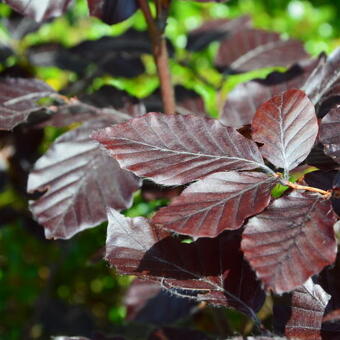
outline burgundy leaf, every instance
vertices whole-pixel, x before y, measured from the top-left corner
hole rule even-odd
[[[202,50],[207,47],[211,42],[218,41],[235,32],[250,26],[251,20],[249,16],[242,16],[233,20],[223,19],[218,19],[205,22],[199,27],[189,33],[187,43],[186,49],[190,51],[198,51]]]
[[[104,129],[93,134],[93,138],[102,143],[119,162],[121,166],[133,172],[139,176],[143,176],[151,179],[160,184],[171,185],[183,184],[203,177],[211,173],[226,170],[246,170],[264,166],[262,158],[255,143],[245,138],[234,129],[223,125],[216,120],[192,115],[173,115],[169,116],[158,113],[150,113],[140,118],[136,118],[125,123]]]
[[[278,33],[269,32],[256,29],[248,29],[237,32],[229,38],[225,39],[221,44],[216,59],[216,64],[219,68],[223,69],[227,68],[232,71],[245,72],[260,68],[274,66],[289,66],[297,61],[308,57],[301,42],[296,40],[283,40]]]
[[[324,313],[331,296],[326,293],[320,285],[316,284],[310,278],[303,286],[297,289],[290,294],[280,299],[274,306],[274,321],[289,339],[317,340],[321,340],[321,326]]]
[[[318,131],[318,125],[316,116],[314,106],[303,92],[299,90],[289,90],[282,94],[274,97],[260,106],[255,115],[252,124],[253,139],[258,142],[264,144],[260,149],[263,156],[278,168],[282,168],[288,171],[294,168],[306,158],[310,152],[314,144]]]
[[[340,48],[336,49],[327,59],[323,57],[320,61],[319,65],[309,77],[307,80],[303,89],[314,104],[318,104],[320,105],[323,101],[328,100],[333,96],[340,96],[340,88],[339,84],[340,78]]]
[[[340,163],[340,105],[331,110],[326,116],[322,119],[320,129],[320,140],[324,147],[325,153],[338,163]]]
[[[97,17],[107,24],[115,24],[125,20],[135,13],[138,8],[137,0],[87,0],[89,8],[90,15]]]
[[[53,95],[55,91],[41,80],[32,79],[10,78],[0,79],[0,130],[10,130],[19,124],[25,122],[32,112],[40,110],[42,108],[35,102],[39,99]]]
[[[275,96],[290,89],[300,88],[304,85],[307,78],[319,63],[319,59],[311,60],[293,66],[287,71],[283,73],[275,71],[270,74],[264,79],[255,79],[245,83],[242,83],[235,87],[229,94],[222,111],[220,120],[226,125],[238,128],[251,123],[256,111],[261,104]]]
[[[271,190],[277,181],[275,177],[269,176],[265,174],[256,172],[246,172],[242,173],[234,172],[223,172],[219,173],[215,173],[197,182],[192,184],[178,197],[168,206],[160,209],[153,218],[153,222],[169,230],[195,237],[215,237],[223,231],[237,229],[241,227],[245,219],[260,212],[268,206],[271,196]]]
[[[322,199],[319,195],[293,192],[288,196],[278,199],[262,213],[250,219],[247,224],[243,235],[242,246],[245,256],[267,289],[271,289],[278,294],[292,290],[300,286],[311,276],[318,273],[327,265],[332,264],[335,260],[337,247],[333,228],[336,218],[331,208],[330,202]]]
[[[29,0],[31,1],[23,0],[4,0],[4,3],[8,4],[8,5],[21,14],[32,18],[39,22],[40,21],[54,17],[59,16],[64,13],[67,9],[68,5],[70,4],[72,0]]]
[[[252,271],[243,259],[243,255],[240,249],[240,234],[236,232],[225,233],[214,239],[201,239],[190,244],[182,243],[180,239],[171,237],[170,234],[150,224],[146,219],[139,217],[134,219],[126,218],[110,208],[106,252],[106,258],[110,264],[115,266],[119,273],[134,275],[144,278],[154,280],[161,283],[163,287],[169,289],[176,294],[176,289],[184,289],[188,297],[200,301],[206,301],[212,304],[235,308],[255,318],[254,311],[259,309],[263,302],[263,293]]]
[[[117,162],[105,154],[100,148],[99,144],[89,138],[89,134],[93,129],[102,127],[108,124],[107,120],[88,123],[61,136],[56,141],[45,155],[38,160],[28,179],[28,192],[48,190],[36,201],[30,201],[31,211],[40,224],[45,227],[46,238],[61,238],[66,239],[83,230],[93,227],[106,220],[106,208],[125,209],[129,207],[132,201],[132,193],[138,189],[140,182],[131,173],[121,170]]]

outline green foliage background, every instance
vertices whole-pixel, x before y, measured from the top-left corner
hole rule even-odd
[[[0,338],[5,340],[26,339],[46,339],[51,334],[57,334],[61,328],[65,333],[75,335],[78,328],[79,332],[94,328],[106,332],[120,331],[127,324],[125,319],[126,310],[122,303],[122,296],[132,278],[118,276],[100,259],[105,240],[105,225],[82,233],[68,241],[48,241],[44,239],[40,230],[33,229],[18,219],[14,224],[4,225],[0,222]],[[303,40],[307,51],[315,56],[323,51],[330,52],[340,44],[340,2],[331,0],[291,0],[232,0],[226,4],[200,4],[188,1],[174,0],[166,32],[167,37],[174,43],[176,53],[170,64],[174,82],[195,90],[203,96],[210,115],[216,116],[219,105],[235,85],[257,76],[264,76],[273,69],[263,70],[230,77],[223,83],[222,95],[217,95],[216,88],[224,79],[213,67],[211,63],[219,45],[214,43],[206,50],[189,56],[185,48],[187,32],[197,27],[204,21],[215,18],[232,18],[245,14],[251,16],[256,27],[276,31],[288,36]],[[0,69],[16,65],[28,67],[24,52],[29,46],[45,42],[59,42],[66,46],[72,46],[86,39],[97,39],[106,35],[116,36],[133,27],[139,30],[145,30],[145,24],[141,14],[137,13],[127,21],[114,26],[109,26],[94,18],[88,18],[85,1],[79,0],[74,8],[64,16],[44,25],[36,32],[28,35],[20,41],[13,40],[0,19],[0,41],[12,46],[19,53],[19,57],[10,57]],[[143,59],[148,72],[134,79],[114,78],[107,76],[94,80],[89,89],[90,93],[104,84],[111,84],[141,98],[149,95],[159,86],[152,57],[145,55]],[[208,311],[204,314],[183,323],[208,331],[216,331],[221,321],[228,319],[229,326],[236,332],[251,330],[246,320],[236,312]],[[74,73],[51,67],[33,68],[34,74],[58,90],[77,78]],[[12,187],[8,186],[0,194],[0,208],[10,206],[24,210],[27,203]],[[129,216],[150,215],[161,202],[145,203],[137,192],[133,207],[126,212]],[[61,131],[47,127],[41,152],[43,152]],[[41,322],[41,313],[52,300],[55,306],[54,310],[46,312],[46,317],[51,318],[49,327]],[[136,325],[128,330],[130,335],[142,339],[148,330]],[[5,18],[11,12],[6,5],[0,3],[0,18]],[[189,68],[181,65],[190,57]],[[73,322],[69,315],[77,315]],[[67,313],[68,320],[63,320]],[[79,325],[77,320],[83,320]]]

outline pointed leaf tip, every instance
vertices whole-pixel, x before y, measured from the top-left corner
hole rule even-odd
[[[272,98],[259,107],[253,119],[252,126],[252,135],[254,140],[264,144],[260,149],[263,156],[274,165],[279,168],[283,168],[287,172],[293,169],[307,157],[313,146],[318,133],[318,124],[314,106],[302,90],[292,89]]]

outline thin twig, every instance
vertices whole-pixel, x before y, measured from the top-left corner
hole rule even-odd
[[[138,0],[141,11],[142,11],[148,26],[149,35],[151,40],[154,59],[157,67],[157,71],[160,82],[161,91],[164,110],[166,114],[174,114],[176,110],[175,103],[174,89],[172,85],[169,67],[168,51],[167,50],[166,41],[162,33],[159,29],[153,17],[147,0]]]
[[[332,192],[330,191],[326,191],[318,188],[307,186],[301,185],[285,180],[281,180],[281,183],[284,185],[297,190],[303,190],[318,193],[322,195],[325,199],[327,199],[331,198],[332,194]]]

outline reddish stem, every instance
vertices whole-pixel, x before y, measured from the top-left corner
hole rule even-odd
[[[162,99],[164,110],[166,114],[175,114],[175,101],[174,92],[172,84],[171,79],[169,68],[169,64],[168,53],[165,39],[162,32],[158,27],[153,17],[147,0],[138,0],[140,8],[142,11],[148,26],[149,35],[151,40],[152,46],[152,50],[155,62],[160,83]]]

